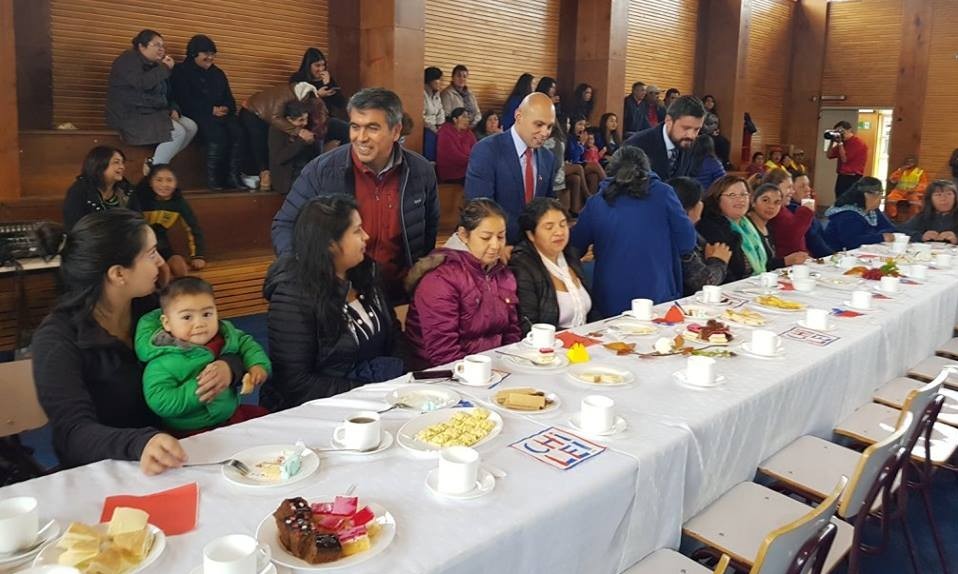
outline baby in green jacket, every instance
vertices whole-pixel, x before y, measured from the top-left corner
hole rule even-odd
[[[160,308],[143,316],[137,325],[135,347],[139,359],[147,364],[143,374],[144,395],[147,403],[169,429],[182,432],[196,431],[228,423],[239,406],[239,394],[247,394],[268,379],[271,364],[263,348],[249,335],[237,329],[227,321],[219,321],[212,286],[200,278],[188,276],[175,279],[160,294]],[[197,393],[197,377],[223,354],[235,354],[241,356],[246,372],[241,389],[225,389],[208,402],[201,402]]]

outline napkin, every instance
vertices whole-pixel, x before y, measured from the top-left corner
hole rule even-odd
[[[778,285],[780,290],[783,291],[794,291],[795,289],[792,283],[788,281],[780,281]]]
[[[832,314],[838,317],[852,318],[861,316],[863,314],[853,311],[839,308],[835,308],[832,310]]]
[[[880,293],[873,293],[873,298],[878,299],[885,300],[889,300],[892,298],[888,296]]]
[[[194,529],[197,521],[199,489],[196,482],[153,494],[143,496],[121,495],[106,497],[99,522],[106,522],[110,520],[116,507],[129,507],[143,510],[149,514],[149,523],[161,529],[167,536],[171,536],[185,533]]]
[[[570,331],[564,331],[556,334],[556,338],[560,339],[563,343],[565,348],[567,349],[571,348],[574,343],[579,343],[586,347],[596,344],[600,341],[584,336],[582,336]]]

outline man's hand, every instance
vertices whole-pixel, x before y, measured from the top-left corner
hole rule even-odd
[[[232,374],[229,366],[224,360],[218,360],[209,364],[197,377],[198,386],[196,392],[201,403],[207,403],[211,401],[221,392],[227,389],[231,381]]]

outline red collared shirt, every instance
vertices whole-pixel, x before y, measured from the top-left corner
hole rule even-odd
[[[396,154],[388,167],[378,175],[361,162],[351,150],[355,185],[355,196],[364,229],[369,236],[365,252],[379,265],[388,294],[397,283],[401,283],[405,265],[403,263],[403,242],[400,212],[400,168],[401,154]]]
[[[860,176],[864,174],[866,164],[868,155],[868,148],[864,141],[860,138],[854,135],[843,143],[845,150],[846,159],[844,162],[839,159],[837,169],[837,173],[841,175],[856,175]],[[829,150],[828,157],[833,158],[840,158],[837,146]]]

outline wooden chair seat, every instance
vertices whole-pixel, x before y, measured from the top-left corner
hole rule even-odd
[[[684,525],[683,532],[688,536],[732,557],[733,561],[750,567],[757,558],[760,547],[768,534],[786,524],[793,523],[809,513],[812,509],[799,501],[760,485],[750,482],[744,482],[737,485]],[[853,526],[833,516],[830,521],[838,528],[835,538],[825,562],[823,572],[830,572],[841,562],[851,549],[853,537]]]
[[[926,383],[907,377],[900,377],[890,381],[876,391],[872,398],[876,402],[900,410],[903,406],[909,393],[922,387]],[[939,393],[946,398],[942,409],[938,416],[938,421],[958,428],[958,391],[942,388]]]
[[[869,403],[859,408],[836,426],[835,433],[865,445],[871,445],[884,439],[893,432],[901,415],[901,410],[877,403]],[[931,442],[931,459],[934,464],[940,465],[948,461],[958,448],[958,428],[935,422]],[[919,461],[924,460],[925,440],[921,436],[912,451],[912,457]]]
[[[958,337],[954,337],[936,349],[935,354],[941,357],[954,360],[958,360]]]
[[[0,386],[4,399],[0,403],[0,437],[5,437],[22,432],[39,428],[47,424],[47,418],[38,400],[32,373],[32,360],[23,360],[0,363]]]
[[[657,551],[622,573],[623,574],[713,574],[712,570],[675,551],[668,549],[663,549]],[[714,572],[722,573],[724,570],[716,569]]]
[[[907,376],[925,382],[930,382],[936,378],[943,368],[948,367],[954,367],[958,369],[958,361],[952,360],[937,356],[932,356],[923,360],[919,363],[908,370]],[[958,371],[952,373],[944,380],[944,385],[949,388],[958,390]]]

